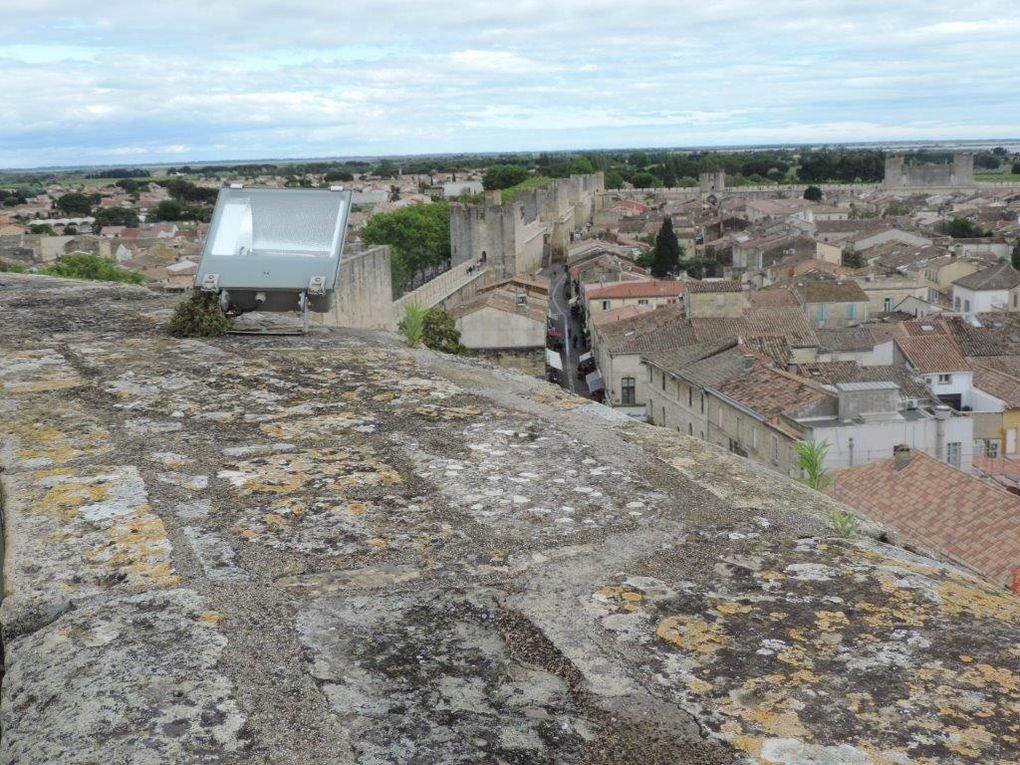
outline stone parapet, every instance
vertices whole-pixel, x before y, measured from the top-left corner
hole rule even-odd
[[[405,349],[392,334],[316,327],[303,337],[251,336],[179,341],[162,333],[173,303],[144,289],[2,274],[0,282],[0,458],[5,543],[0,763],[17,763],[614,763],[1005,763],[1016,759],[1020,603],[1001,589],[954,566],[903,549],[878,525],[864,523],[856,540],[835,537],[828,520],[835,501],[700,441],[622,418],[614,411],[480,361]]]

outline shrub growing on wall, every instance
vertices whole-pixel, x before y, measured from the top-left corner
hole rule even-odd
[[[232,326],[232,320],[225,315],[219,304],[218,296],[211,293],[196,293],[189,299],[178,304],[167,328],[169,333],[177,337],[205,337],[220,336],[226,333]]]

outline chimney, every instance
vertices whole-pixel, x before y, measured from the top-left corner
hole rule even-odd
[[[936,434],[935,455],[938,460],[945,460],[945,423],[951,415],[951,408],[945,404],[935,406],[933,411],[936,422]]]
[[[911,447],[905,444],[900,444],[893,447],[894,466],[894,470],[899,471],[908,466],[912,457],[912,452]]]
[[[753,369],[756,361],[756,357],[752,355],[744,354],[742,357],[742,367],[745,371],[749,371]]]

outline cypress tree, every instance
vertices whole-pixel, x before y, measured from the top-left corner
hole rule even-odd
[[[678,272],[680,267],[680,246],[672,224],[671,218],[667,215],[656,238],[654,254],[651,267],[652,275],[658,278],[662,278],[670,274]]]

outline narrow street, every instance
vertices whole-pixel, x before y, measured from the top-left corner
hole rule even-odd
[[[560,385],[579,395],[589,397],[589,392],[584,379],[577,379],[578,358],[588,350],[584,343],[583,329],[580,322],[571,315],[565,291],[568,275],[563,265],[558,264],[551,267],[547,274],[550,278],[550,313],[553,317],[555,326],[564,333],[564,349],[561,355],[563,366],[563,378]],[[574,347],[575,337],[577,341],[577,347]]]

